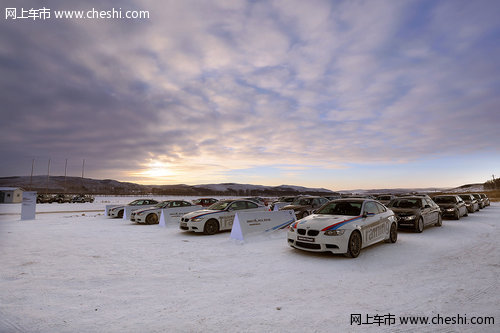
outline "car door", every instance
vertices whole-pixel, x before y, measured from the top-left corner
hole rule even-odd
[[[387,223],[387,221],[384,217],[384,214],[381,214],[375,202],[369,201],[364,204],[363,210],[363,216],[361,230],[362,228],[363,242],[363,247],[373,244],[379,241],[384,238],[385,234],[384,230]]]
[[[424,223],[424,226],[427,225],[434,223],[437,219],[437,216],[435,216],[435,211],[430,203],[427,198],[423,198],[420,203],[421,207],[420,209],[421,211],[421,215],[423,219]]]
[[[441,208],[433,201],[429,199],[425,198],[424,201],[424,203],[425,205],[430,207],[429,210],[428,214],[429,216],[429,223],[426,224],[429,224],[435,223],[438,221],[439,215],[441,212]]]
[[[459,211],[462,216],[467,214],[467,208],[465,202],[458,196],[456,196],[457,204]]]
[[[234,218],[237,212],[239,211],[246,210],[247,206],[246,201],[236,201],[232,203],[231,203],[227,209],[225,213],[221,218],[221,229],[224,230],[231,229],[233,224]]]

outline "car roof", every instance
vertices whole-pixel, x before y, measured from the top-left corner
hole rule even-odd
[[[352,202],[356,202],[373,201],[377,201],[369,198],[363,198],[353,197],[351,198],[343,198],[330,201],[333,202],[338,202],[343,201]]]

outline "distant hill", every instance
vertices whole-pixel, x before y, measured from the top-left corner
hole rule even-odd
[[[277,196],[302,194],[321,195],[330,195],[336,193],[330,190],[322,188],[310,188],[290,185],[270,186],[245,184],[227,183],[220,184],[186,185],[182,184],[174,185],[145,185],[108,179],[100,180],[88,178],[56,176],[33,176],[31,180],[29,176],[19,176],[15,177],[0,177],[0,187],[18,187],[28,190],[32,190],[41,193],[82,193],[112,195],[135,195],[144,194],[167,195],[184,195],[203,196],[216,195],[249,196]]]

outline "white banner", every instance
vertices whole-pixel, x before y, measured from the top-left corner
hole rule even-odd
[[[193,206],[188,206],[162,209],[159,224],[159,226],[165,227],[168,224],[180,224],[180,219],[183,215],[194,211],[203,209],[203,207],[198,205]]]
[[[37,192],[26,191],[22,193],[22,203],[21,220],[31,220],[35,219],[36,211],[36,206]]]
[[[120,206],[121,205],[114,204],[112,205],[106,205],[105,208],[105,216],[108,216],[108,212],[110,208],[111,210],[111,208]]]
[[[273,231],[286,228],[292,223],[296,221],[296,218],[293,210],[286,210],[282,211],[254,212],[241,212],[236,214],[233,224],[230,238],[238,240],[244,240],[245,236],[252,235],[262,234]]]

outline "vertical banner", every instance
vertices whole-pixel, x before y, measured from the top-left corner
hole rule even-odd
[[[21,216],[21,220],[33,220],[35,219],[36,209],[36,204],[37,192],[28,191],[24,191],[22,195],[22,203]]]
[[[274,231],[287,228],[292,223],[296,221],[296,218],[293,210],[283,210],[284,211],[250,212],[251,211],[237,213],[234,220],[231,232],[230,238],[243,241],[247,236],[254,235],[263,234]]]
[[[189,206],[169,208],[165,208],[161,210],[161,214],[159,224],[160,227],[166,227],[166,225],[178,225],[182,216],[191,212],[203,209],[203,207],[198,205],[193,206]]]

